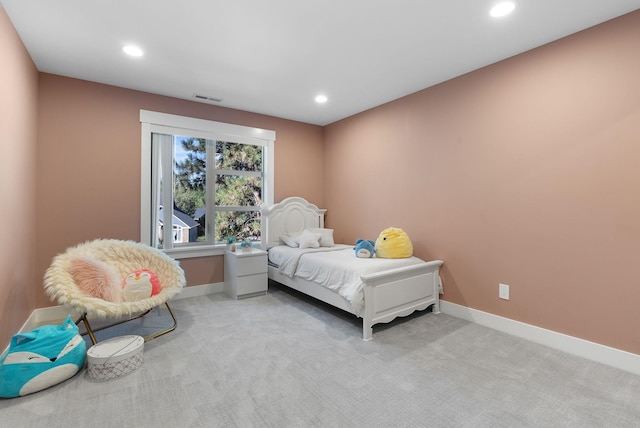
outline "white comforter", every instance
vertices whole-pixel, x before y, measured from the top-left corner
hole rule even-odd
[[[269,260],[278,266],[278,272],[290,278],[300,278],[317,283],[338,293],[350,303],[356,315],[360,316],[364,307],[364,298],[362,276],[402,267],[424,263],[421,259],[414,257],[398,259],[366,258],[356,258],[353,246],[343,245],[338,245],[334,247],[323,247],[311,249],[300,249],[282,245],[269,249]]]

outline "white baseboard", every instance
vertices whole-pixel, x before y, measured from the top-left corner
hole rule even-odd
[[[220,292],[223,292],[224,288],[224,282],[219,282],[221,283],[216,283],[193,286],[183,288],[179,295],[173,298],[173,300],[177,300],[186,298],[197,297]]]
[[[481,325],[574,355],[623,370],[640,375],[640,355],[635,354],[545,329],[463,306],[440,300],[440,312]]]
[[[459,318],[562,351],[616,368],[640,375],[640,355],[631,353],[538,327],[445,301],[440,300],[440,312]],[[49,323],[62,322],[70,312],[73,317],[79,316],[62,306],[53,306],[34,310],[19,332],[27,332],[41,325]],[[184,288],[173,300],[202,296],[219,292],[223,292],[224,283],[215,283],[188,287]]]
[[[79,315],[62,306],[52,306],[50,307],[40,308],[33,311],[21,329],[19,333],[28,332],[41,325],[55,323],[60,323],[70,314],[74,317]]]
[[[19,332],[30,331],[40,325],[55,322],[61,322],[66,318],[68,314],[72,314],[72,318],[78,317],[82,314],[71,311],[63,306],[53,306],[34,310]],[[223,291],[224,283],[208,284],[186,287],[177,295],[170,300],[177,300],[194,297],[198,297]]]
[[[30,315],[18,333],[28,332],[44,324],[52,324],[61,323],[70,314],[75,322],[81,314],[74,312],[61,305],[35,309]],[[215,293],[222,292],[224,287],[224,283],[207,284],[187,287],[183,288],[181,292],[171,300],[176,300],[193,297],[197,297]],[[7,347],[3,353],[9,348]]]

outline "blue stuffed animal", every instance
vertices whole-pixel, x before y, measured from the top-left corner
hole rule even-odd
[[[83,367],[86,356],[86,346],[85,342],[79,333],[76,325],[69,316],[61,325],[44,325],[29,332],[14,335],[9,348],[0,358],[0,397],[7,398],[22,396],[50,387],[67,379],[75,374]]]
[[[375,242],[372,240],[357,239],[356,244],[354,249],[356,257],[361,258],[370,258],[374,256],[375,252]]]

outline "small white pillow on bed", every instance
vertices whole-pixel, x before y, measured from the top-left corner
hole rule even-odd
[[[299,234],[292,235],[290,234],[283,234],[279,236],[279,239],[286,245],[290,247],[296,248],[300,245],[299,244],[295,239]]]
[[[314,233],[320,233],[321,235],[319,242],[321,247],[331,247],[335,246],[333,234],[333,229],[323,228],[310,228],[306,229]]]
[[[309,231],[310,230],[305,229],[302,233],[294,238],[294,242],[298,243],[299,248],[317,248],[321,246],[319,242],[321,237],[321,233],[317,233]]]

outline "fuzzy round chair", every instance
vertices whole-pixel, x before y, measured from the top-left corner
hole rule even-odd
[[[44,281],[45,292],[59,303],[83,315],[78,321],[82,320],[93,343],[96,341],[88,319],[128,318],[100,328],[101,329],[142,317],[153,308],[164,304],[173,318],[173,327],[144,339],[149,340],[176,329],[177,322],[168,304],[168,300],[180,292],[186,283],[184,272],[178,262],[159,250],[137,242],[109,239],[99,239],[77,245],[56,256],[45,274]],[[135,283],[141,277],[146,277],[146,285]]]

